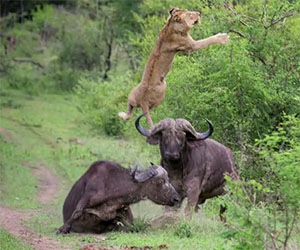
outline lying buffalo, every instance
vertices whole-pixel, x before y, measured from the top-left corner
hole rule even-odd
[[[233,154],[230,149],[216,141],[211,139],[206,139],[213,133],[213,125],[207,120],[209,126],[209,130],[203,133],[196,132],[190,122],[184,119],[165,119],[161,121],[154,127],[150,130],[143,128],[140,124],[140,120],[143,114],[137,118],[135,124],[137,129],[142,135],[147,137],[147,142],[153,145],[160,144],[161,164],[167,171],[170,177],[170,181],[182,198],[182,200],[187,196],[188,202],[185,211],[187,215],[192,209],[198,210],[198,204],[202,204],[207,199],[223,194],[225,183],[224,174],[229,174],[233,180],[239,178],[234,169],[233,158]]]
[[[89,232],[100,233],[113,230],[121,230],[120,225],[127,225],[133,222],[133,217],[129,205],[147,198],[158,204],[173,206],[180,200],[180,197],[168,180],[168,174],[162,167],[153,165],[149,168],[141,172],[137,171],[137,166],[131,171],[122,167],[117,163],[106,161],[100,161],[92,164],[86,172],[73,186],[64,203],[63,212],[64,225],[56,233],[67,233],[71,231],[78,232]]]

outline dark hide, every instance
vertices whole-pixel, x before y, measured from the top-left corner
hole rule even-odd
[[[63,211],[64,224],[56,233],[67,233],[71,231],[78,232],[89,232],[100,233],[115,230],[121,230],[133,222],[133,217],[129,205],[147,198],[158,204],[173,206],[180,198],[178,194],[169,182],[167,173],[162,167],[152,166],[148,169],[141,172],[137,172],[137,167],[131,172],[127,169],[123,168],[117,163],[106,161],[94,162],[83,176],[75,183],[64,202]]]
[[[232,151],[221,143],[211,139],[207,139],[212,133],[213,129],[212,124],[208,121],[210,129],[204,133],[197,133],[192,126],[187,120],[181,119],[174,120],[172,119],[166,119],[162,121],[149,131],[139,125],[139,119],[143,116],[139,116],[136,122],[136,127],[139,132],[146,137],[149,144],[160,144],[161,164],[167,171],[170,178],[170,181],[182,198],[182,201],[186,196],[188,200],[185,214],[189,214],[191,209],[198,210],[198,204],[204,203],[206,199],[212,198],[216,196],[224,194],[224,190],[225,182],[224,175],[227,174],[233,179],[239,179],[234,169],[233,156]]]

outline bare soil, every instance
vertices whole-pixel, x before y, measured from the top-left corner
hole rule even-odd
[[[31,210],[22,211],[8,208],[0,205],[0,223],[3,229],[7,231],[12,235],[20,239],[35,249],[42,250],[62,250],[73,249],[70,244],[60,242],[55,240],[55,239],[43,236],[38,233],[33,231],[29,228],[24,225],[24,222],[30,219],[35,216],[36,212],[37,211]],[[31,164],[27,162],[23,162],[23,166],[30,168],[33,175],[37,178],[38,182],[38,195],[34,198],[44,204],[53,200],[56,194],[59,189],[60,184],[59,180],[45,164],[41,163],[36,166]],[[4,128],[0,128],[0,132],[4,138],[8,142],[16,142],[15,138]]]
[[[35,249],[42,250],[54,250],[73,249],[71,246],[65,243],[62,243],[51,238],[43,236],[33,231],[27,227],[23,223],[28,220],[34,216],[34,211],[19,211],[6,208],[7,207],[0,206],[0,223],[4,229],[14,236],[20,239]]]
[[[46,203],[52,201],[55,197],[59,189],[60,183],[58,179],[46,165],[45,163],[41,163],[37,166],[33,165],[28,162],[23,162],[22,165],[29,168],[37,180],[38,182],[38,193],[36,199],[42,203]]]
[[[5,230],[15,237],[26,243],[28,245],[37,250],[66,250],[78,248],[81,250],[135,250],[152,249],[151,246],[138,247],[134,246],[116,247],[118,246],[102,246],[98,244],[78,242],[74,243],[62,242],[53,238],[44,236],[34,231],[25,225],[25,222],[36,216],[41,211],[32,209],[22,210],[8,208],[0,204],[0,226]],[[25,161],[21,163],[25,167],[29,168],[32,174],[38,181],[37,187],[38,189],[37,196],[33,198],[45,205],[54,200],[61,186],[59,179],[44,162],[38,162],[33,164],[29,162]],[[0,134],[3,136],[4,140],[10,143],[18,143],[16,138],[6,129],[0,127]],[[106,239],[105,235],[93,235],[92,237],[99,241],[105,241]],[[56,148],[49,141],[41,140],[54,148]],[[168,247],[163,245],[157,249],[164,249]],[[47,206],[42,206],[42,209],[47,209]],[[89,234],[85,234],[86,237],[90,236]]]

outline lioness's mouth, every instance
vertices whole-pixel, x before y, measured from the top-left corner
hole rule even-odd
[[[198,24],[199,23],[199,19],[197,19],[194,23],[194,25]]]

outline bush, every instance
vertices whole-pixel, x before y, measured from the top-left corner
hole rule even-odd
[[[177,237],[182,238],[188,238],[192,236],[192,228],[190,224],[186,221],[184,220],[182,220],[176,225],[174,233]]]
[[[119,118],[118,114],[122,109],[121,104],[127,101],[127,94],[130,88],[128,82],[130,78],[130,74],[118,77],[113,77],[108,81],[103,81],[101,78],[97,81],[91,80],[87,77],[85,78],[81,78],[78,85],[75,89],[76,93],[81,96],[84,100],[85,105],[81,107],[83,111],[87,116],[87,118],[92,125],[96,128],[100,128],[105,134],[112,136],[122,135],[124,131],[125,126],[125,122]]]
[[[245,249],[286,249],[293,244],[293,238],[296,234],[295,227],[299,224],[300,190],[300,119],[293,116],[285,116],[284,120],[274,132],[257,141],[257,146],[259,149],[261,167],[266,174],[261,176],[259,181],[251,180],[231,183],[229,179],[227,180],[231,194],[224,197],[228,210],[227,214],[229,216],[228,224],[237,231],[233,237],[239,242],[236,249],[242,249],[242,247],[248,247]]]

